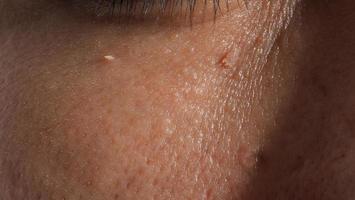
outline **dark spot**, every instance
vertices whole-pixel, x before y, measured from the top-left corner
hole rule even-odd
[[[147,166],[148,165],[152,165],[153,161],[151,159],[147,158],[146,161]]]
[[[129,177],[127,184],[126,185],[126,189],[130,189],[133,185],[135,183],[136,179],[135,177],[131,177],[130,179]]]
[[[294,165],[290,168],[291,172],[296,172],[301,170],[304,166],[305,162],[303,156],[299,155],[297,155],[295,161]]]
[[[343,153],[337,156],[333,159],[332,160],[333,164],[335,162],[339,162],[339,161],[344,159],[346,156],[346,155],[347,154]]]
[[[115,194],[114,196],[114,200],[118,200],[119,198],[119,194]]]
[[[259,152],[257,155],[257,166],[261,168],[263,168],[267,167],[267,163],[268,165],[266,156],[263,152]]]

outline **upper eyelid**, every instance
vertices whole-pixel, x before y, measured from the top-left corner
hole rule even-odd
[[[141,14],[145,15],[149,14],[153,11],[157,11],[161,14],[171,15],[178,12],[185,12],[185,15],[192,16],[196,8],[197,4],[201,4],[201,2],[197,2],[200,0],[94,0],[96,5],[95,7],[97,15],[105,15],[109,14],[114,15],[116,14],[121,15],[121,14],[128,15]],[[215,15],[223,6],[228,10],[229,0],[202,0],[202,5],[206,7],[207,5],[212,6]]]

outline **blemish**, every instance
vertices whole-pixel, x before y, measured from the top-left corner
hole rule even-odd
[[[264,153],[261,151],[257,153],[257,163],[258,167],[267,167],[267,159],[265,153]]]
[[[156,178],[154,179],[152,184],[154,185],[152,186],[157,186],[159,184],[159,180]]]
[[[119,198],[119,194],[115,194],[114,197],[115,200],[118,200]]]
[[[238,160],[239,162],[243,168],[249,169],[254,167],[258,160],[258,159],[254,152],[245,145],[242,144],[239,148],[238,151]]]
[[[92,181],[90,181],[90,180],[86,182],[86,186],[91,186],[93,184]]]
[[[99,55],[101,56],[97,57],[93,60],[92,59],[93,64],[98,66],[99,67],[105,66],[113,62],[113,61],[118,62],[119,60],[119,59],[112,55],[103,55],[105,56]]]
[[[212,188],[209,188],[206,192],[206,200],[208,200],[212,198],[212,192],[213,192]]]
[[[104,59],[108,61],[112,61],[115,60],[115,57],[111,55],[108,55],[104,56]]]
[[[227,58],[229,53],[228,51],[224,53],[218,61],[217,63],[221,68],[225,69],[230,68],[230,66],[227,61]]]

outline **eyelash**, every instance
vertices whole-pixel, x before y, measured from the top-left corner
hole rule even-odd
[[[194,11],[198,0],[97,0],[96,13],[99,15],[105,15],[109,14],[113,16],[113,15],[124,16],[132,16],[138,14],[143,15],[147,15],[154,11],[158,11],[160,14],[169,15],[173,15],[181,11],[185,12],[188,16],[192,17]],[[228,10],[229,5],[229,0],[215,0],[211,0],[213,4],[214,14],[216,15],[221,8],[221,1],[225,1],[223,2]],[[210,0],[203,0],[205,8]]]

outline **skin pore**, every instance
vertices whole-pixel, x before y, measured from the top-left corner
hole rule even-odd
[[[104,17],[97,18],[80,6],[72,6],[71,1],[26,0],[4,0],[0,4],[0,152],[0,199],[9,200],[36,199],[69,200],[182,199],[352,199],[355,176],[352,167],[354,163],[354,128],[355,96],[352,91],[355,85],[354,56],[355,18],[353,12],[355,4],[350,0],[299,2],[291,0],[249,0],[247,6],[233,0],[229,10],[223,9],[214,21],[212,16],[203,19],[201,7],[196,8],[196,20],[192,24],[180,17],[156,20],[150,16],[146,20],[134,19],[128,23]]]

